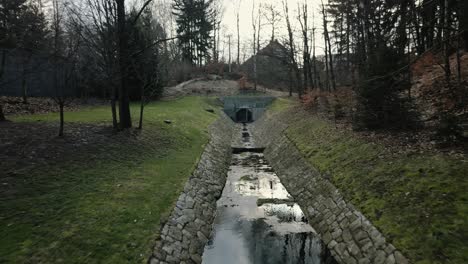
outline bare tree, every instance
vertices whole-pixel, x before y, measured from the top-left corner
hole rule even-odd
[[[444,69],[445,71],[446,82],[449,84],[450,82],[451,71],[450,64],[450,24],[449,19],[450,13],[449,4],[449,0],[444,0],[444,15],[443,30],[444,47],[445,57],[444,55],[445,65]]]
[[[288,32],[288,38],[289,54],[290,66],[295,74],[296,80],[296,85],[298,92],[299,98],[302,98],[303,89],[302,86],[302,81],[301,76],[296,58],[296,50],[294,42],[294,38],[293,29],[292,30],[289,14],[289,8],[286,0],[282,0],[284,15]],[[292,91],[290,91],[291,95]]]
[[[64,107],[67,102],[70,88],[72,84],[71,80],[75,75],[76,56],[80,43],[79,33],[75,35],[70,30],[65,33],[64,26],[64,7],[59,0],[53,0],[53,16],[52,20],[53,42],[53,53],[52,57],[55,93],[53,99],[59,107],[60,122],[58,134],[61,138],[64,134]]]
[[[139,122],[138,129],[142,130],[143,126],[143,122],[144,110],[145,106],[149,103],[150,99],[154,96],[157,89],[156,88],[159,79],[158,72],[158,67],[154,64],[158,63],[150,57],[146,57],[146,63],[142,63],[148,69],[142,70],[138,69],[133,59],[132,64],[137,77],[142,84],[140,90],[140,107]]]
[[[125,4],[125,0],[116,0],[117,7],[118,49],[119,70],[120,80],[118,97],[119,95],[119,114],[120,122],[119,124],[121,129],[124,129],[132,127],[131,115],[130,108],[130,101],[128,87],[128,67],[131,63],[130,62],[130,58],[128,38],[128,31],[126,19]],[[153,0],[146,0],[133,20],[132,25],[136,23],[145,9]]]
[[[229,73],[233,72],[232,71],[232,67],[231,54],[231,39],[232,35],[230,34],[226,37],[228,37],[228,57],[229,69]]]
[[[326,49],[326,59],[329,63],[330,79],[332,87],[331,88],[334,92],[336,89],[336,81],[334,72],[333,57],[332,51],[331,42],[328,30],[327,17],[324,4],[322,0],[322,11],[323,19],[324,37]]]
[[[3,79],[3,78],[6,62],[6,58],[7,54],[6,50],[2,50],[0,64],[0,83]],[[0,122],[7,120],[6,119],[3,110],[3,105],[1,101],[0,102]]]
[[[61,45],[62,37],[62,10],[58,0],[53,0],[53,16],[52,27],[54,36],[54,40],[53,49],[54,47],[53,59],[55,95],[53,98],[59,106],[60,119],[59,136],[63,136],[64,124],[64,115],[63,111],[65,100],[63,94],[63,88],[59,83],[59,57],[61,57],[62,49]]]
[[[213,26],[213,60],[216,62],[220,61],[219,60],[219,52],[220,38],[221,24],[223,17],[223,15],[224,11],[220,1],[214,1],[212,14]]]
[[[260,39],[262,27],[262,14],[263,4],[260,4],[258,8],[258,12],[257,17],[258,20],[257,25],[257,38],[256,36],[257,42],[257,49],[256,53],[258,54],[260,52],[261,42],[260,44],[261,40]]]
[[[119,107],[120,129],[130,128],[132,125],[130,109],[130,103],[127,79],[126,75],[128,71],[129,59],[128,34],[126,27],[126,19],[125,4],[125,0],[116,0],[117,6],[117,17],[118,39],[118,49],[119,71],[120,79],[118,97],[119,95]]]
[[[241,44],[240,35],[240,8],[241,0],[239,0],[236,16],[237,28],[237,63],[239,67],[240,65],[240,42]]]
[[[73,15],[70,18],[75,27],[77,32],[81,32],[81,38],[85,45],[92,50],[93,53],[97,55],[99,63],[98,65],[105,74],[110,91],[110,100],[112,117],[112,121],[114,129],[118,129],[117,110],[117,77],[118,66],[117,55],[117,18],[116,5],[114,0],[86,0],[87,8],[87,16],[91,19],[85,22],[82,17],[82,12],[80,7],[76,5],[69,9]]]
[[[301,27],[303,38],[303,71],[304,85],[304,89],[307,89],[308,87],[315,88],[312,80],[312,75],[310,63],[310,53],[308,33],[309,33],[308,22],[308,6],[306,1],[301,5],[302,6],[298,5],[298,19]]]
[[[26,104],[28,103],[28,99],[27,101],[28,96],[27,87],[27,66],[31,60],[32,54],[30,51],[26,51],[25,49],[25,53],[22,57],[22,63],[21,61],[22,67],[22,85],[21,83],[22,89],[22,95],[23,103]]]
[[[280,11],[277,10],[277,4],[278,3],[275,2],[264,5],[264,15],[267,21],[267,22],[271,27],[272,32],[271,33],[271,41],[274,41],[276,38],[276,33],[278,25],[281,21],[281,15]]]
[[[253,0],[252,14],[252,18],[253,38],[253,62],[254,82],[254,88],[256,91],[257,87],[257,40],[257,22],[255,16],[255,0]]]
[[[318,72],[317,65],[316,50],[315,31],[316,31],[315,24],[315,18],[313,15],[313,23],[311,32],[312,36],[312,58],[313,78],[313,82],[315,87],[321,88],[320,80],[320,76]]]

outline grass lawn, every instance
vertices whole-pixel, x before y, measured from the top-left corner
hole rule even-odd
[[[285,112],[279,114],[290,124],[285,132],[311,164],[323,173],[330,175],[333,183],[343,194],[350,201],[380,229],[385,235],[398,248],[414,263],[468,263],[468,178],[468,163],[464,160],[443,154],[415,153],[408,154],[391,153],[381,144],[369,142],[356,136],[353,132],[336,129],[333,125],[306,112],[292,113]],[[275,103],[272,109],[288,109],[283,104]]]
[[[205,109],[215,107],[207,99],[196,97],[187,97],[179,100],[153,103],[147,106],[143,131],[131,133],[127,135],[115,135],[105,144],[87,147],[86,151],[65,156],[59,164],[34,169],[17,175],[14,191],[1,196],[0,211],[0,263],[144,263],[150,254],[153,241],[157,236],[161,219],[168,215],[209,139],[207,128],[217,118],[217,114],[209,113]],[[92,107],[75,112],[65,113],[65,122],[102,123],[111,124],[110,107]],[[19,116],[13,118],[13,122],[56,122],[59,114],[54,114]],[[132,108],[134,120],[137,120],[137,104]],[[167,118],[174,123],[170,125],[164,123]]]
[[[284,111],[292,107],[292,106],[296,106],[299,105],[299,101],[295,98],[291,97],[286,97],[282,98],[280,97],[275,99],[268,109],[269,113],[276,113]]]

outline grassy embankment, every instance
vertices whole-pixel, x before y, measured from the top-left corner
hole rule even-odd
[[[106,144],[86,149],[84,153],[75,153],[64,158],[59,164],[34,169],[20,175],[14,190],[1,198],[0,209],[0,263],[142,263],[146,261],[159,228],[161,218],[169,213],[209,139],[207,128],[218,116],[204,110],[212,107],[205,98],[190,97],[179,100],[152,103],[146,108],[144,130],[133,135],[131,141],[126,135],[115,135],[116,141],[109,140]],[[66,122],[101,123],[111,124],[110,107],[93,107],[74,112],[66,113]],[[57,114],[16,116],[13,122],[57,122]],[[174,121],[171,125],[163,124],[166,119]],[[132,109],[135,118],[138,110],[136,105]]]
[[[442,154],[415,153],[409,154],[392,153],[382,144],[368,142],[350,131],[339,130],[332,124],[303,111],[295,112],[287,110],[288,100],[274,102],[271,112],[281,112],[278,116],[290,124],[285,133],[296,145],[310,163],[323,173],[330,175],[333,183],[338,187],[345,197],[361,210],[385,235],[398,248],[414,263],[468,263],[468,178],[468,163],[461,159]]]

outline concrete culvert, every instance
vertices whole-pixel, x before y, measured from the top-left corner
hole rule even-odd
[[[233,96],[227,97],[220,98],[224,105],[224,111],[234,122],[241,123],[250,123],[255,121],[263,114],[267,107],[274,99],[273,97],[241,96]]]
[[[243,109],[239,109],[236,114],[236,121],[239,122],[245,123],[249,123],[253,122],[253,115],[251,110],[246,108],[241,108]]]

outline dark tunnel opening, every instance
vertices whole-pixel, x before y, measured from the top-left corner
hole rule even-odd
[[[236,113],[236,122],[246,123],[250,123],[253,122],[253,115],[251,110],[250,109],[242,108],[244,109],[239,109]]]

